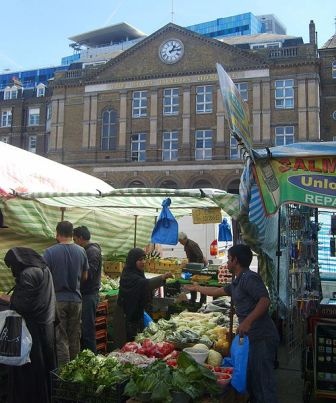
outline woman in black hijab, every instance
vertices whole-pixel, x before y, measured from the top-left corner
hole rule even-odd
[[[162,275],[147,279],[144,274],[145,262],[145,251],[139,248],[134,248],[130,250],[126,259],[126,263],[120,278],[119,293],[114,317],[114,338],[116,347],[122,347],[127,341],[133,341],[137,333],[142,332],[144,328],[144,312],[146,307],[151,301],[152,291],[164,285],[166,278],[173,277],[171,273],[166,273]]]
[[[6,254],[4,260],[7,266],[11,268],[12,273],[15,278],[15,286],[10,302],[10,307],[22,315],[32,336],[32,347],[30,355],[31,362],[22,366],[10,367],[9,376],[9,403],[49,403],[51,394],[50,385],[50,371],[56,369],[55,338],[54,328],[55,318],[55,293],[51,274],[43,258],[36,252],[30,248],[16,247],[9,250]]]

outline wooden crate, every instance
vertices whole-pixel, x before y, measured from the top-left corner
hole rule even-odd
[[[111,277],[112,277],[111,273],[112,274],[115,276],[116,273],[119,273],[119,276],[122,271],[124,266],[124,263],[122,262],[116,262],[108,261],[104,261],[103,264],[103,269],[105,274]]]

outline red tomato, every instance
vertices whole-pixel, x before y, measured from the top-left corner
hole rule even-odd
[[[230,379],[231,375],[226,373],[218,373],[216,374],[217,378],[217,379],[221,379],[225,380]]]
[[[145,349],[151,348],[156,344],[150,339],[145,339],[144,341],[143,339],[142,346],[142,347],[147,348]]]
[[[168,366],[175,367],[177,366],[177,360],[175,359],[168,359],[166,362]]]

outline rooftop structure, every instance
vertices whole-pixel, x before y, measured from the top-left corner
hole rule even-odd
[[[62,58],[62,64],[64,65],[76,62],[83,63],[83,66],[104,63],[120,54],[120,53],[134,45],[145,37],[146,37],[146,34],[139,30],[124,22],[69,37],[74,42],[69,45],[74,49],[74,55]]]
[[[270,34],[266,33],[259,33],[259,34],[230,37],[220,38],[219,40],[228,44],[234,46],[244,49],[250,49],[275,48],[279,48],[289,46],[296,46],[304,43],[301,37],[292,36],[288,35]]]
[[[76,43],[81,46],[90,47],[97,47],[109,45],[124,42],[146,36],[143,32],[139,30],[124,22],[120,23],[95,30],[69,37],[70,40]]]

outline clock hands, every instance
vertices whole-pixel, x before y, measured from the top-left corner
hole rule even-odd
[[[181,51],[181,47],[176,45],[177,44],[173,44],[172,48],[168,51],[171,55],[172,52],[177,52]]]

